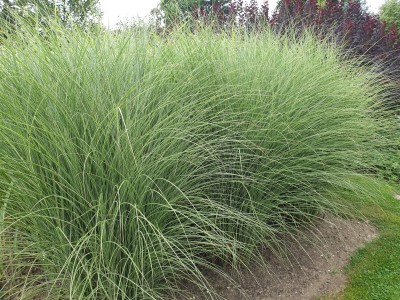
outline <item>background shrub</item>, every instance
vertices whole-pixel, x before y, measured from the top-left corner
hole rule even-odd
[[[397,30],[400,30],[400,2],[396,0],[387,0],[381,7],[379,12],[380,18],[389,24],[394,24],[397,28]]]

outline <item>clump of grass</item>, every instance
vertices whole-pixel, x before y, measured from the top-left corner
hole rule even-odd
[[[214,34],[210,28],[192,34],[182,29],[162,39],[143,29],[116,34],[104,32],[87,34],[79,31],[58,29],[43,35],[32,33],[27,29],[4,43],[0,58],[0,172],[3,264],[8,278],[2,287],[7,297],[31,298],[36,295],[52,298],[87,299],[161,299],[171,293],[184,293],[176,288],[186,280],[194,282],[213,298],[219,297],[209,287],[201,271],[205,269],[221,272],[221,265],[228,264],[235,268],[257,257],[259,246],[264,245],[276,252],[281,252],[281,236],[293,232],[320,212],[336,209],[334,203],[321,195],[333,187],[348,186],[342,175],[368,168],[380,142],[377,133],[383,123],[375,106],[378,98],[377,78],[364,70],[341,63],[336,50],[315,40],[306,34],[298,39],[288,35],[278,37],[267,30],[252,34],[236,32]]]

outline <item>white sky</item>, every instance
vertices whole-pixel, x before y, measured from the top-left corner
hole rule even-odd
[[[144,18],[150,14],[151,9],[156,7],[159,4],[160,0],[100,0],[100,4],[103,15],[103,24],[108,27],[114,27],[117,22],[129,19],[136,18]],[[366,0],[368,6],[372,12],[378,12],[378,8],[383,4],[385,0]],[[270,8],[272,11],[275,7],[277,0],[269,0]],[[262,0],[258,0],[259,3],[265,2]]]

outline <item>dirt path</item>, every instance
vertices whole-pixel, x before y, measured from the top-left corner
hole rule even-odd
[[[250,271],[244,271],[239,281],[240,286],[236,287],[225,280],[215,276],[209,281],[213,282],[213,286],[226,300],[240,300],[244,299],[259,300],[310,300],[323,295],[340,292],[344,287],[346,279],[343,269],[356,249],[362,247],[365,243],[377,237],[377,231],[374,226],[354,220],[346,220],[336,217],[328,216],[316,224],[318,229],[313,231],[311,238],[307,234],[309,241],[301,240],[302,250],[298,243],[290,243],[289,249],[291,253],[290,264],[284,264],[275,257],[266,254],[266,258],[270,263],[271,268],[267,271],[262,266],[253,265]],[[197,294],[191,299],[207,299],[207,297]],[[248,296],[243,295],[243,290]]]

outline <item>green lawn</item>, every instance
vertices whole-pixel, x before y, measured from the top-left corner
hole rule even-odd
[[[341,294],[327,299],[350,300],[350,299],[375,300],[395,300],[400,299],[400,201],[394,198],[395,193],[400,191],[400,186],[391,186],[382,182],[375,182],[370,179],[362,179],[362,184],[370,193],[370,197],[355,199],[351,198],[353,207],[355,213],[368,219],[378,227],[380,232],[379,238],[363,247],[352,257],[351,261],[346,270],[349,280],[345,290]]]

